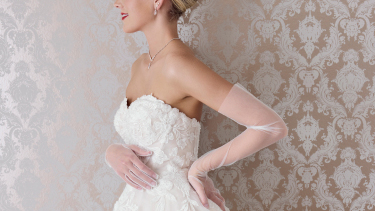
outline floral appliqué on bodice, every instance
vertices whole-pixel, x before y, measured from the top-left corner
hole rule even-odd
[[[125,144],[131,145],[133,144],[154,152],[151,156],[143,157],[139,157],[142,161],[155,172],[159,174],[158,185],[152,189],[148,189],[138,190],[129,185],[126,186],[118,201],[115,203],[114,210],[130,210],[134,211],[141,210],[166,211],[170,210],[183,211],[193,211],[207,210],[201,203],[199,197],[188,181],[187,176],[188,171],[191,165],[198,157],[198,152],[199,138],[201,126],[199,121],[194,118],[190,118],[176,108],[155,97],[152,95],[144,95],[138,98],[128,107],[127,97],[121,102],[120,107],[117,111],[114,118],[114,125],[116,130],[122,138]],[[213,201],[209,200],[210,210],[221,210]]]
[[[188,168],[192,162],[196,160],[198,155],[198,149],[201,124],[194,118],[189,118],[182,112],[180,112],[178,108],[174,108],[167,104],[163,101],[155,97],[152,95],[144,95],[138,98],[128,107],[126,98],[121,102],[120,107],[116,113],[114,119],[114,125],[116,130],[123,139],[126,144],[130,145],[132,144],[137,145],[147,150],[153,151],[153,155],[149,156],[150,160],[146,162],[152,162],[155,164],[163,165],[165,161],[172,162],[180,168]]]

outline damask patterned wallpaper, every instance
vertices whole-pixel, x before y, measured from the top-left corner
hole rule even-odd
[[[201,0],[179,20],[179,37],[193,49],[199,59],[231,83],[239,82],[263,102],[273,108],[285,121],[289,129],[288,137],[228,167],[223,167],[209,173],[231,210],[278,211],[285,210],[300,211],[331,210],[365,211],[375,209],[375,145],[374,141],[375,71],[375,33],[374,16],[375,0],[282,0]],[[111,210],[126,184],[104,161],[105,150],[110,144],[122,142],[113,125],[113,117],[125,95],[125,90],[129,81],[131,64],[143,53],[149,52],[144,33],[125,34],[122,30],[120,11],[112,6],[115,0],[0,0],[0,206],[0,210]],[[222,145],[242,132],[245,128],[204,105],[200,138],[199,155]]]

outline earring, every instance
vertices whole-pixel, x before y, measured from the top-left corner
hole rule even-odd
[[[154,15],[157,15],[157,11],[155,7]],[[159,6],[159,3],[157,3],[157,6]]]

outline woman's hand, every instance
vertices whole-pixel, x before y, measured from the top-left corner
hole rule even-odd
[[[128,184],[135,188],[139,189],[146,188],[151,189],[150,185],[151,186],[155,187],[157,183],[153,178],[157,179],[158,178],[157,174],[142,162],[138,156],[148,156],[152,155],[152,151],[146,151],[142,149],[135,145],[116,144],[112,144],[107,148],[105,158],[109,164],[122,179]],[[155,181],[155,185],[151,184]]]
[[[196,191],[203,205],[207,208],[209,208],[208,205],[208,198],[214,202],[224,211],[225,211],[225,201],[223,197],[221,195],[219,190],[215,188],[212,179],[207,176],[203,177],[195,175],[192,172],[190,167],[188,175],[188,179],[191,185]]]

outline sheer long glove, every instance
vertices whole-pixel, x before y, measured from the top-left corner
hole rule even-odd
[[[153,170],[151,169],[144,163],[143,158],[150,158],[146,156],[152,155],[152,151],[143,150],[139,146],[135,145],[128,145],[116,143],[111,145],[107,148],[106,153],[105,159],[107,164],[128,184],[138,189],[147,188],[147,186],[153,187],[152,182],[156,182],[157,176]],[[107,156],[109,160],[107,162]]]
[[[208,198],[220,207],[222,211],[227,211],[227,209],[225,207],[225,201],[223,197],[221,195],[219,190],[215,188],[214,184],[211,178],[207,176],[205,180],[203,182],[203,186],[199,185],[201,184],[197,185],[193,186],[193,187],[197,193],[200,198],[200,200],[205,207],[208,208]]]
[[[207,152],[195,161],[191,166],[188,173],[188,178],[193,187],[203,186],[203,182],[207,179],[207,173],[222,166],[227,166],[231,165],[237,161],[255,153],[261,149],[270,145],[281,139],[287,135],[287,128],[284,122],[278,114],[269,107],[259,100],[249,92],[240,84],[236,83],[231,89],[220,106],[218,112],[226,116],[241,125],[245,126],[247,129],[232,140],[218,148]],[[276,123],[276,125],[270,126]]]

